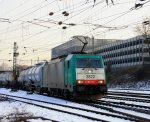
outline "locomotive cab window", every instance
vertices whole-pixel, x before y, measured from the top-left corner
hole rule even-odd
[[[69,60],[67,63],[68,67],[69,70],[70,64]]]
[[[102,60],[100,59],[86,58],[82,59],[77,59],[77,68],[102,68],[103,67],[102,64]]]

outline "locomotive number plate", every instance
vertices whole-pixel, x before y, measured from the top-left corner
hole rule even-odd
[[[88,79],[92,79],[95,78],[95,75],[86,75],[87,80]]]

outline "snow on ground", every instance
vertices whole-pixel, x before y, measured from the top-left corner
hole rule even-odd
[[[58,104],[71,106],[88,109],[97,111],[100,110],[102,112],[112,113],[105,110],[97,108],[95,108],[85,105],[79,104],[65,100],[57,98],[44,96],[43,95],[33,94],[28,94],[24,91],[19,90],[18,92],[10,92],[10,89],[0,88],[0,93],[11,95],[24,97],[26,98],[30,98],[35,100],[39,100],[53,103],[57,103]]]
[[[140,91],[144,91],[149,90],[150,92],[150,80],[135,81],[128,81],[128,80],[123,82],[120,80],[121,81],[117,81],[108,83],[108,87],[114,89],[125,89],[132,90],[130,89],[137,91],[142,90]]]
[[[3,117],[2,122],[6,122],[7,119],[3,116],[7,116],[6,117],[12,113],[16,113],[14,112],[15,110],[20,111],[24,111],[28,113],[29,113],[34,116],[43,117],[49,119],[55,120],[63,122],[90,122],[93,120],[86,119],[82,117],[77,116],[63,113],[39,107],[18,102],[7,102],[9,101],[2,102],[1,100],[0,105],[0,118]],[[56,103],[61,104],[78,107],[85,108],[86,108],[103,112],[105,112],[109,113],[108,111],[91,107],[88,106],[75,103],[60,99],[56,98],[39,95],[35,94],[31,95],[28,95],[26,92],[22,91],[14,92],[10,92],[10,89],[0,88],[0,93],[2,93],[12,95],[25,97],[33,99],[39,100]],[[80,110],[73,110],[72,108],[72,112],[75,112],[80,114],[92,116],[98,118],[109,121],[114,122],[114,121],[119,122],[129,122],[128,120],[118,119],[120,118],[115,118],[103,115],[100,115],[88,112],[78,111]],[[56,106],[54,105],[48,105],[47,103],[47,106],[54,107],[64,110],[71,111],[70,109]],[[41,121],[41,122],[44,120],[41,120],[40,118],[36,120],[35,119],[31,119],[29,120],[30,122]],[[41,103],[41,104],[45,106],[45,103]],[[45,122],[49,120],[44,121]]]
[[[78,121],[85,122],[90,122],[92,121],[81,117],[67,114],[46,109],[30,105],[18,102],[7,102],[9,101],[2,102],[1,100],[0,105],[0,118],[3,117],[4,117],[2,122],[6,122],[6,118],[3,116],[7,116],[17,110],[22,112],[23,111],[29,113],[34,116],[44,117],[45,118],[59,121],[66,122],[80,122]],[[65,105],[71,106],[88,109],[109,113],[113,114],[112,113],[102,109],[95,108],[88,106],[80,104],[57,98],[49,97],[41,95],[35,94],[28,94],[24,91],[12,92],[10,92],[10,89],[0,88],[0,93],[4,93],[5,94],[19,96],[33,99],[60,104]],[[40,103],[41,105],[48,106],[55,108],[59,108],[60,109],[74,112],[79,113],[85,115],[91,115],[94,117],[99,118],[110,121],[115,122],[113,121],[126,122],[128,121],[116,118],[106,116],[102,115],[97,115],[93,113],[87,112],[83,112],[78,110],[61,107],[59,107],[55,105],[51,105],[43,103]],[[123,102],[133,104],[146,106],[150,106],[150,103],[135,102],[131,101],[118,100],[114,100],[110,99],[102,98],[102,100],[109,101]],[[117,110],[129,113],[150,119],[150,116],[145,114],[135,112],[122,109],[114,108],[112,109]],[[124,92],[138,93],[142,93],[149,94],[149,91],[143,91],[119,90],[109,89],[109,91]],[[37,119],[29,119],[29,122],[43,122],[41,121],[47,122],[47,121],[49,122],[49,120],[45,120],[45,121],[39,118]],[[37,104],[39,102],[33,102]]]
[[[18,102],[10,102],[12,103],[6,102],[1,102],[0,105],[0,117],[6,116],[10,114],[15,112],[16,108],[19,109],[17,110],[22,112],[23,111],[30,113],[34,116],[44,117],[45,118],[59,121],[64,122],[69,122],[73,121],[72,122],[76,120],[86,122],[90,122],[90,120],[85,119],[81,117],[71,115],[58,112],[52,111],[42,108],[30,105]],[[8,122],[6,121],[10,122],[4,118],[4,119],[1,120],[1,122]],[[33,122],[31,119],[30,122]],[[40,120],[40,119],[38,121],[42,122]]]

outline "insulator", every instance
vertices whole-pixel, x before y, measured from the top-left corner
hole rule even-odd
[[[51,16],[55,13],[52,12],[50,12],[49,15]]]
[[[61,21],[57,23],[60,25],[62,25],[62,21]]]
[[[64,16],[69,16],[69,13],[65,13]]]
[[[63,12],[61,13],[63,14],[68,13],[65,11]]]
[[[66,29],[68,27],[65,26],[63,27],[62,28],[62,29]]]

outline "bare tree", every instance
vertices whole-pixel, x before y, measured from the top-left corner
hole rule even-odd
[[[147,38],[150,36],[150,18],[145,18],[143,22],[142,23],[142,24],[136,26],[134,31],[138,34],[142,35]]]
[[[134,30],[138,35],[142,35],[145,39],[145,43],[148,44],[148,49],[149,55],[150,57],[150,17],[149,19],[148,17],[144,19],[142,23],[143,24],[137,25],[134,29]]]

